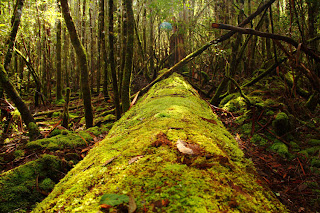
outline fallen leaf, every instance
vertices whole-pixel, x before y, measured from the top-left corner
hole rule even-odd
[[[112,207],[111,205],[104,204],[100,204],[100,207],[106,209],[108,209]]]
[[[128,209],[128,213],[134,213],[136,211],[137,207],[136,203],[135,202],[134,198],[130,193],[129,196],[129,202]]]
[[[194,154],[193,150],[187,147],[187,143],[179,139],[178,140],[176,145],[179,151],[184,154]]]
[[[141,155],[140,155],[135,157],[134,157],[130,159],[128,163],[129,165],[135,162],[141,158],[145,156]]]

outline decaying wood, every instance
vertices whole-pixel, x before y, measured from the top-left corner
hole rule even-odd
[[[77,164],[55,187],[48,197],[34,208],[33,212],[100,212],[112,206],[99,205],[104,195],[119,196],[129,196],[136,201],[134,206],[135,212],[261,212],[288,212],[274,195],[258,178],[252,163],[245,158],[236,141],[214,114],[209,104],[200,98],[197,92],[178,74],[174,74],[166,79],[156,84],[129,110],[115,124],[105,139],[97,144],[82,161]],[[120,208],[126,212],[132,209],[130,202],[120,206],[114,205],[112,210],[119,212]]]

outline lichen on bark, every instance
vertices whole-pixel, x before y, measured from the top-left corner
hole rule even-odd
[[[277,200],[272,192],[258,179],[252,162],[244,157],[243,153],[235,140],[213,113],[211,108],[183,78],[177,74],[173,74],[172,76],[154,85],[113,127],[106,138],[90,151],[86,158],[76,165],[56,186],[51,194],[32,211],[35,212],[100,212],[99,201],[103,194],[127,194],[134,197],[137,207],[137,212],[150,212],[154,211],[169,212],[287,212],[286,208]],[[183,154],[176,147],[178,139],[184,141],[191,147],[199,150],[192,155]]]

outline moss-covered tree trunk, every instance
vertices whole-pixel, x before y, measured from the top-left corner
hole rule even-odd
[[[62,30],[60,16],[57,21],[56,38],[57,39],[56,44],[56,83],[56,98],[57,100],[61,100],[62,98],[62,71],[61,52],[61,34]],[[58,3],[57,1],[59,10],[60,10],[59,0]]]
[[[120,119],[121,116],[120,101],[118,86],[117,74],[116,71],[115,60],[114,53],[115,55],[114,46],[114,16],[114,4],[113,0],[110,0],[108,1],[109,5],[109,14],[108,12],[109,18],[108,16],[109,24],[109,49],[110,47],[109,54],[110,67],[111,69],[112,81],[114,97],[114,103],[116,111],[116,115],[117,119]]]
[[[172,76],[154,85],[113,127],[106,138],[94,147],[86,157],[71,170],[60,182],[46,199],[35,208],[32,212],[103,212],[99,204],[103,194],[111,194],[115,197],[124,194],[131,198],[128,204],[132,210],[134,206],[132,199],[137,206],[136,212],[278,212],[288,212],[285,208],[275,197],[271,191],[263,186],[263,182],[258,179],[252,162],[244,157],[243,153],[233,137],[224,127],[213,112],[211,108],[183,78],[177,74],[173,74]],[[108,209],[108,200],[101,206]],[[115,210],[121,206],[114,206]]]
[[[13,85],[9,80],[8,76],[2,64],[0,64],[0,84],[3,85],[3,88],[5,92],[18,109],[21,115],[22,119],[28,128],[30,135],[31,140],[35,139],[36,137],[40,135],[40,132],[31,113],[29,109],[22,99],[17,91]]]
[[[105,5],[105,1],[103,0],[101,0],[100,7],[101,7],[102,21],[103,19],[100,31],[101,30],[102,30],[101,35],[101,49],[103,60],[103,71],[104,75],[103,82],[103,91],[104,99],[107,100],[109,99],[108,86],[108,63],[106,47],[105,39],[105,35],[106,33],[104,21],[105,21],[105,9],[104,11]]]
[[[134,16],[132,8],[132,0],[124,0],[127,14],[127,38],[126,49],[125,60],[125,64],[122,83],[122,91],[121,95],[122,101],[122,108],[123,112],[125,112],[129,109],[130,105],[130,87],[132,68],[133,51],[134,37]]]
[[[67,26],[71,41],[75,50],[77,57],[79,67],[81,70],[81,87],[83,98],[84,107],[86,124],[86,128],[92,127],[93,125],[93,112],[91,102],[91,96],[89,83],[88,68],[87,61],[87,57],[84,49],[80,42],[74,23],[70,14],[69,8],[67,0],[58,0],[62,3],[61,4],[62,11],[66,25]]]

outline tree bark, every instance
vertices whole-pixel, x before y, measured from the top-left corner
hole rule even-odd
[[[115,197],[125,194],[124,197],[130,198],[129,205],[113,206],[113,212],[120,212],[120,208],[124,206],[121,212],[126,212],[133,206],[137,207],[128,212],[273,212],[288,212],[271,190],[265,187],[264,181],[260,180],[251,161],[245,158],[244,154],[233,137],[218,119],[207,102],[201,99],[196,90],[191,87],[181,76],[176,74],[157,84],[113,126],[107,137],[93,148],[84,159],[73,168],[55,187],[48,197],[33,210],[34,213],[43,212],[69,212],[73,211],[90,212],[109,211],[103,203],[102,195],[111,194]]]
[[[6,72],[3,65],[1,63],[0,66],[0,82],[3,87],[4,90],[8,96],[18,109],[21,115],[22,119],[26,125],[30,132],[30,128],[32,127],[32,130],[38,130],[34,133],[37,135],[41,134],[40,133],[37,127],[35,128],[34,129],[32,124],[30,127],[30,123],[34,123],[35,125],[35,121],[29,109],[20,96],[13,85],[9,80]]]
[[[109,49],[110,47],[109,54],[110,67],[111,69],[112,81],[114,97],[114,102],[116,114],[117,119],[120,119],[121,115],[120,100],[118,86],[118,82],[115,64],[115,60],[114,55],[115,54],[114,47],[114,26],[113,28],[114,22],[114,17],[113,19],[114,11],[114,4],[113,0],[109,0]]]
[[[5,56],[4,64],[4,68],[8,73],[9,69],[9,66],[12,59],[12,55],[13,53],[16,36],[17,34],[21,19],[23,6],[24,4],[24,0],[18,0],[16,4],[16,9],[13,16],[12,15],[11,21],[12,27],[11,32],[9,38],[7,42],[8,46],[6,55]],[[4,91],[1,84],[0,85],[0,98],[3,98],[3,91]]]
[[[128,20],[127,21],[128,26],[127,27],[127,40],[126,49],[124,73],[123,72],[122,95],[121,94],[122,102],[122,108],[123,112],[125,112],[129,109],[130,105],[130,85],[131,81],[132,65],[133,53],[134,33],[134,16],[132,8],[132,0],[124,0],[127,13]]]
[[[105,1],[103,0],[101,0],[101,6],[100,4],[101,10],[101,19],[103,20],[101,24],[102,24],[101,27],[102,32],[101,33],[101,49],[103,61],[103,71],[104,75],[103,82],[103,91],[104,99],[107,100],[109,99],[108,88],[108,64],[106,47],[105,40],[106,31],[104,22],[105,20],[105,15],[104,9]]]
[[[79,68],[81,71],[81,87],[83,98],[84,107],[86,124],[86,128],[89,128],[93,126],[93,112],[91,102],[91,96],[89,83],[88,70],[87,57],[84,49],[80,41],[73,21],[69,11],[69,8],[67,0],[59,0],[61,3],[62,11],[66,25],[67,26],[71,41],[77,55],[78,62]]]
[[[57,22],[56,37],[57,41],[56,46],[56,78],[57,76],[56,83],[56,100],[61,100],[62,98],[62,71],[61,52],[61,32],[62,30],[60,17],[59,16]],[[58,7],[61,11],[60,6],[58,1]]]

